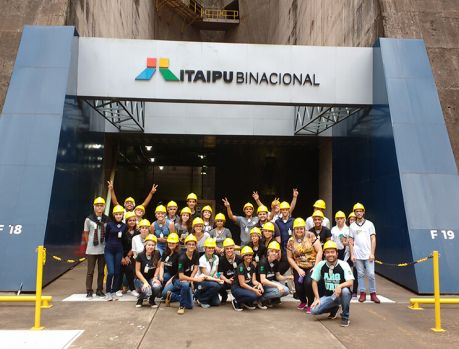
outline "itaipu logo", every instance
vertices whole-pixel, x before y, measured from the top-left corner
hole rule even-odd
[[[307,85],[316,87],[320,85],[317,78],[316,74],[303,73],[257,72],[228,71],[210,70],[191,70],[193,69],[180,70],[178,78],[169,68],[169,58],[159,58],[159,71],[165,81],[187,82],[198,83],[196,82],[211,83],[215,83],[221,80],[226,83],[246,84],[269,85],[292,85],[303,86]],[[147,58],[147,67],[134,79],[141,81],[148,81],[152,79],[158,67],[158,60],[155,58]]]

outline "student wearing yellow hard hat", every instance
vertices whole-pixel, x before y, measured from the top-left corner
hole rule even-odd
[[[200,215],[196,208],[197,208],[198,198],[196,194],[195,193],[191,193],[187,195],[186,202],[187,206],[191,211],[191,220],[193,220],[195,218],[200,217]]]
[[[356,221],[356,217],[354,212],[351,212],[348,216],[348,218],[349,226]]]
[[[280,235],[280,240],[282,253],[286,255],[286,247],[288,241],[292,235],[293,231],[293,219],[290,214],[291,210],[291,206],[288,202],[284,201],[279,204],[280,210],[280,216],[275,222],[276,227],[279,229]]]
[[[331,232],[332,236],[331,240],[337,244],[338,250],[338,259],[346,261],[349,259],[348,239],[349,233],[349,228],[346,224],[346,214],[342,211],[338,211],[335,215],[335,219],[336,225],[332,227]]]
[[[105,261],[104,257],[105,235],[106,226],[109,221],[109,217],[104,214],[105,206],[105,200],[101,197],[97,197],[93,202],[93,212],[85,219],[84,224],[82,242],[86,244],[86,248],[85,250],[87,262],[86,289],[87,294],[86,298],[93,298],[93,277],[96,264],[97,262],[97,284],[96,295],[100,297],[106,296],[103,292],[103,285]]]
[[[113,181],[107,181],[108,189],[110,191],[111,195],[111,200],[113,205],[120,205],[120,204],[115,193]],[[151,189],[147,196],[141,205],[145,208],[147,207],[156,191],[157,191],[158,185],[154,184],[153,184]],[[129,197],[125,199],[124,204],[125,211],[128,212],[134,211],[136,205],[135,204],[135,200],[131,197]]]
[[[160,267],[159,278],[163,286],[162,294],[162,298],[166,300],[166,305],[169,306],[171,299],[171,292],[173,288],[173,280],[177,275],[178,265],[178,261],[180,254],[179,236],[175,233],[170,233],[167,238],[167,247],[165,253],[162,255]]]
[[[127,225],[122,222],[124,214],[124,207],[118,205],[113,208],[114,221],[108,223],[106,227],[104,255],[107,267],[106,288],[106,300],[109,301],[116,299],[116,291],[118,291],[120,274],[121,274],[121,262],[123,255],[123,249],[122,240],[127,231]]]
[[[331,225],[330,226],[330,221],[325,215],[326,204],[324,200],[320,199],[317,199],[313,205],[313,212],[320,211],[322,212],[323,216],[322,225],[327,228],[330,229]],[[311,230],[314,226],[313,216],[311,216],[306,219],[306,226],[307,230]]]
[[[143,304],[143,301],[148,298],[149,305],[153,308],[157,308],[158,306],[155,300],[161,293],[161,283],[159,279],[160,256],[159,252],[155,249],[157,240],[156,236],[149,234],[145,239],[145,247],[143,251],[137,255],[135,268],[136,272],[136,276],[135,283],[139,294],[136,307],[140,308]]]
[[[155,210],[155,215],[156,219],[151,226],[151,232],[157,237],[158,241],[156,248],[162,256],[166,248],[167,236],[175,230],[174,223],[166,218],[166,208],[162,205],[158,205]]]
[[[151,224],[149,223],[151,222],[146,219],[144,219],[139,222],[137,226],[140,233],[140,234],[135,235],[132,239],[132,255],[134,259],[136,258],[138,254],[144,250],[144,245],[145,239],[150,232],[150,228]]]
[[[258,224],[255,226],[261,229],[267,223],[273,224],[274,229],[275,229],[273,234],[276,239],[276,240],[280,241],[280,231],[278,226],[274,224],[268,219],[269,213],[268,209],[266,206],[262,205],[257,207]]]
[[[213,211],[211,206],[209,205],[205,205],[201,210],[201,217],[204,223],[203,230],[205,233],[209,233],[211,229],[212,231],[213,226],[213,222],[212,215]]]
[[[219,255],[223,255],[224,251],[223,245],[223,241],[228,238],[232,238],[232,235],[230,230],[224,226],[226,219],[225,215],[223,213],[219,213],[215,215],[215,228],[211,229],[209,233],[210,237],[215,239],[216,243],[216,253]]]
[[[235,216],[232,211],[230,204],[227,198],[222,199],[222,200],[227,210],[228,216],[232,221],[240,227],[240,234],[241,246],[245,246],[249,243],[250,239],[249,233],[252,228],[257,225],[258,221],[258,217],[253,217],[254,210],[254,206],[249,202],[243,205],[243,211],[246,216]]]
[[[176,202],[174,201],[169,201],[166,206],[167,212],[167,219],[171,221],[175,224],[177,223],[179,219],[179,215],[177,214],[178,208],[178,206]]]
[[[253,259],[252,262],[256,267],[261,258],[265,255],[267,250],[265,246],[262,242],[262,235],[261,230],[257,227],[255,227],[251,229],[250,234],[250,238],[251,240],[247,246],[251,247],[254,253]]]
[[[193,219],[192,226],[192,233],[196,238],[197,240],[197,244],[196,249],[199,255],[199,257],[203,255],[205,252],[204,242],[211,236],[208,233],[204,232],[204,223],[202,219],[198,217]]]
[[[380,301],[376,294],[375,269],[375,262],[376,236],[375,228],[372,222],[364,218],[365,212],[365,208],[362,203],[357,203],[353,206],[353,210],[356,216],[356,222],[352,223],[349,229],[350,250],[352,262],[354,262],[357,270],[358,278],[358,286],[360,294],[358,301],[363,303],[366,299],[365,273],[368,277],[368,283],[370,295],[370,300],[376,303],[380,303]]]
[[[263,287],[256,277],[256,268],[253,262],[253,257],[254,253],[250,246],[244,246],[241,251],[242,262],[237,267],[234,281],[231,289],[233,297],[232,303],[234,310],[241,311],[245,308],[251,310],[256,309],[256,304],[262,295],[263,293]]]
[[[259,303],[259,308],[264,309],[265,307],[280,303],[280,298],[289,295],[289,289],[285,285],[280,283],[279,281],[285,281],[289,279],[293,279],[292,275],[286,277],[282,276],[279,270],[279,258],[281,251],[280,245],[277,241],[273,241],[268,245],[267,254],[260,261],[257,269],[258,277],[264,288],[264,292]]]
[[[280,211],[280,203],[279,198],[275,198],[271,203],[271,210],[268,215],[268,219],[274,222],[279,218],[281,214]],[[289,213],[290,215],[293,211],[296,205],[297,199],[299,193],[297,189],[295,188],[294,187],[292,198],[289,209]],[[263,204],[260,200],[259,195],[257,191],[254,191],[252,195],[258,206],[262,206]]]
[[[219,261],[219,265],[218,272],[220,273],[220,277],[224,282],[224,283],[220,292],[221,298],[221,302],[224,303],[227,301],[228,295],[228,290],[230,290],[233,283],[234,283],[235,273],[237,266],[241,263],[242,259],[239,255],[235,254],[235,242],[230,238],[226,238],[223,242],[224,254],[220,257]]]
[[[311,314],[317,315],[329,313],[328,319],[336,319],[340,305],[342,310],[341,317],[341,326],[345,327],[349,326],[349,308],[352,297],[351,288],[354,281],[354,277],[348,263],[338,259],[338,245],[333,241],[327,241],[323,247],[325,259],[316,266],[311,277],[313,281],[312,285],[314,296],[314,301],[311,307]],[[320,281],[324,282],[324,294],[320,295],[318,284]]]
[[[322,211],[320,210],[316,210],[312,215],[313,222],[314,226],[308,230],[316,235],[315,236],[319,238],[322,245],[328,240],[329,240],[333,237],[329,228],[323,225],[324,215]]]
[[[183,248],[185,248],[183,244],[185,239],[188,234],[191,234],[192,230],[192,226],[191,211],[189,207],[184,207],[180,212],[179,219],[175,224],[175,231],[178,235]]]
[[[194,284],[195,292],[194,296],[198,304],[203,308],[208,308],[211,306],[218,306],[220,303],[219,293],[224,282],[219,276],[218,269],[219,259],[215,253],[216,241],[212,238],[206,238],[208,239],[204,242],[205,254],[199,258],[199,270],[196,277],[204,276],[204,281]]]

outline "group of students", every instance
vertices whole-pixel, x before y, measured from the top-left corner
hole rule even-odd
[[[374,257],[376,242],[374,225],[369,221],[364,219],[365,209],[361,203],[355,204],[347,226],[345,213],[339,210],[335,216],[336,225],[330,231],[330,221],[324,215],[325,203],[322,199],[315,202],[313,214],[305,220],[301,218],[292,219],[292,212],[299,192],[294,188],[292,203],[273,200],[270,211],[261,201],[257,192],[252,195],[258,206],[255,214],[255,207],[249,202],[243,206],[244,216],[234,215],[227,197],[223,199],[229,219],[240,227],[240,246],[235,244],[230,230],[225,227],[226,217],[222,212],[214,216],[211,206],[205,206],[197,213],[197,195],[191,192],[187,197],[187,206],[181,209],[178,215],[178,205],[172,200],[166,206],[158,205],[155,210],[156,220],[152,223],[143,218],[147,206],[157,188],[155,184],[142,205],[136,206],[133,198],[129,197],[124,202],[124,207],[119,205],[111,182],[108,183],[114,205],[112,221],[104,214],[105,200],[99,197],[94,200],[94,213],[85,219],[84,230],[88,268],[86,283],[87,297],[93,297],[92,283],[95,264],[99,264],[96,295],[109,301],[122,297],[123,279],[132,295],[138,297],[136,307],[141,307],[146,300],[151,307],[157,307],[156,298],[162,298],[167,306],[172,302],[179,302],[178,314],[184,314],[185,309],[192,309],[194,301],[202,307],[207,308],[227,302],[229,291],[232,295],[232,306],[237,312],[246,309],[265,309],[279,304],[281,298],[292,292],[300,302],[296,308],[316,315],[329,312],[329,318],[335,318],[341,305],[341,326],[349,326],[349,306],[353,293],[357,292],[354,274],[358,275],[359,302],[366,300],[365,273],[369,276],[370,300],[378,303],[374,279]],[[103,294],[104,264],[107,264],[106,290]],[[349,264],[354,265],[354,273]]]

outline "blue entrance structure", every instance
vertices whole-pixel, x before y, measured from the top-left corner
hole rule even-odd
[[[426,256],[436,249],[440,251],[441,287],[443,293],[459,293],[459,274],[455,272],[454,263],[459,231],[459,178],[425,47],[421,40],[380,39],[374,50],[374,104],[367,115],[356,113],[333,127],[333,208],[349,211],[357,200],[367,207],[367,217],[375,223],[378,236],[377,258],[389,263],[408,261]],[[78,59],[78,38],[73,27],[25,27],[0,122],[0,229],[0,290],[17,290],[22,283],[24,290],[33,290],[35,279],[35,247],[44,243],[49,255],[74,256],[80,242],[83,218],[88,214],[88,203],[103,190],[104,133],[92,131],[89,126],[89,117],[76,95]],[[433,293],[430,262],[402,268],[378,266],[377,272],[418,293]],[[45,267],[45,284],[69,269],[69,264],[47,263]]]

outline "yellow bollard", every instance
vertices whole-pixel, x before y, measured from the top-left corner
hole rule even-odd
[[[41,300],[42,294],[42,286],[43,268],[45,257],[45,249],[41,244],[37,249],[37,267],[36,286],[36,290],[35,313],[35,320],[34,325],[30,330],[41,330],[45,328],[41,326],[40,327],[41,310],[42,298]]]
[[[431,328],[435,332],[445,332],[445,330],[441,328],[440,302],[440,295],[439,272],[439,255],[438,251],[433,251],[433,267],[434,285],[434,289],[435,311],[435,328]]]

